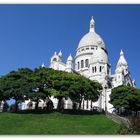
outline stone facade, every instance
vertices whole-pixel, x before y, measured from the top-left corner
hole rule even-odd
[[[108,56],[108,52],[105,46],[105,44],[102,38],[95,31],[95,22],[92,16],[90,23],[89,32],[84,35],[81,39],[76,50],[76,55],[73,61],[71,54],[68,58],[66,63],[65,65],[62,61],[62,54],[61,50],[57,55],[56,51],[53,55],[51,59],[50,65],[49,67],[54,69],[56,70],[60,70],[68,72],[77,73],[86,77],[92,80],[95,80],[102,84],[103,89],[100,97],[98,101],[97,102],[85,101],[82,102],[82,109],[89,110],[93,108],[95,106],[99,107],[112,113],[113,107],[109,102],[109,96],[111,93],[111,89],[120,85],[126,85],[135,87],[135,83],[131,78],[126,59],[125,59],[123,51],[121,50],[119,59],[116,67],[115,74],[111,74],[111,66],[109,62]],[[69,100],[70,101],[65,101],[66,107],[64,108],[71,108],[70,103],[71,105],[71,101]],[[56,99],[52,101],[56,104]]]

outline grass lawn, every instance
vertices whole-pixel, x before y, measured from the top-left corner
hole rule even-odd
[[[87,135],[98,134],[117,134],[117,130],[119,129],[119,125],[114,122],[106,117],[105,115],[81,115],[67,114],[63,114],[56,112],[52,112],[54,113],[46,114],[39,114],[29,113],[25,114],[11,113],[0,113],[0,135],[5,134],[3,135],[10,134],[18,134],[25,135],[23,134],[40,135],[50,135],[59,134],[57,135],[68,134],[78,135],[83,134]]]

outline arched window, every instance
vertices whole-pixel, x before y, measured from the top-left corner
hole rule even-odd
[[[96,71],[96,65],[95,67],[95,73]]]
[[[33,105],[34,104],[30,101],[27,105],[28,109],[32,109]]]
[[[130,87],[132,85],[130,83],[126,83],[128,84],[126,85]]]
[[[91,28],[94,28],[94,26],[95,25],[91,24]]]
[[[92,67],[92,73],[94,73],[94,67]]]
[[[109,68],[107,68],[107,74],[109,74]]]
[[[102,67],[100,65],[99,71],[101,72],[102,71]]]
[[[85,67],[84,66],[84,62],[85,61],[81,60],[81,68]]]
[[[85,61],[85,67],[88,67],[89,63],[89,60],[87,58]]]
[[[52,58],[54,59],[52,60],[56,62],[58,60],[56,58]]]
[[[78,70],[80,67],[80,65],[78,61]]]
[[[96,67],[97,66],[93,67],[92,68],[92,72],[95,73],[96,73],[96,69],[97,71]]]

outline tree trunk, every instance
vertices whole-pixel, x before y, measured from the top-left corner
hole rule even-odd
[[[81,108],[81,104],[83,100],[82,96],[79,103],[79,109],[78,107],[79,111]]]
[[[38,110],[39,100],[38,98],[35,105],[35,110]]]
[[[73,109],[74,111],[77,110],[77,103],[75,102],[73,102]]]
[[[138,110],[135,110],[135,116],[136,118],[138,114]]]
[[[15,112],[19,111],[18,110],[18,100],[16,100],[15,103]]]
[[[47,103],[47,111],[53,111],[54,105],[53,107],[53,103],[49,98],[49,101]]]
[[[80,110],[81,109],[81,105],[82,101],[80,100],[78,109]]]
[[[63,97],[59,97],[58,99],[58,103],[57,110],[59,111],[63,111],[64,109],[64,102]]]

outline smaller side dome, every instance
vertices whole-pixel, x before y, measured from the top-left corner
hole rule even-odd
[[[126,59],[125,59],[123,51],[121,49],[120,56],[120,57],[118,61],[117,66],[118,67],[123,65],[124,66],[128,66]]]
[[[105,51],[100,48],[96,49],[98,50],[94,50],[90,60],[91,65],[93,63],[101,62],[106,63],[108,63],[108,57],[106,53],[104,52]]]
[[[71,55],[71,53],[67,59],[67,61],[73,61],[73,59]]]
[[[123,73],[124,69],[122,67],[118,67],[115,71],[117,73]]]
[[[53,56],[51,58],[51,63],[54,62],[58,62],[59,60],[59,55],[58,57],[57,52],[54,52]]]
[[[41,66],[43,69],[45,66],[44,61]]]
[[[59,57],[62,57],[62,53],[60,49],[60,52],[58,54]]]

